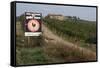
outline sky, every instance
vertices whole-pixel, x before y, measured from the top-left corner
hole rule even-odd
[[[39,4],[24,3],[17,3],[16,6],[16,16],[20,16],[22,14],[26,12],[35,12],[42,13],[43,16],[45,16],[50,13],[51,14],[61,14],[65,16],[76,16],[80,18],[81,19],[92,21],[96,21],[96,8],[94,7],[87,7],[73,6],[69,6],[57,5],[53,5]]]

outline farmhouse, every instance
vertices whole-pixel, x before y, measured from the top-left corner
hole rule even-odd
[[[64,16],[60,14],[48,14],[46,17],[53,19],[64,20]]]

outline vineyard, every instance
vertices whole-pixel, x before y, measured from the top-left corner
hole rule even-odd
[[[95,51],[95,44],[97,43],[96,40],[96,24],[97,23],[88,21],[80,20],[75,21],[71,20],[66,20],[62,21],[54,19],[44,18],[43,20],[45,25],[49,26],[47,27],[49,28],[56,34],[60,36],[61,37],[66,40],[74,43],[79,43],[77,45],[83,46],[88,48],[92,48],[90,49]]]
[[[81,20],[76,21],[72,20],[64,20],[62,21],[54,19],[44,18],[43,19],[42,27],[43,33],[41,36],[37,37],[30,37],[24,36],[24,29],[23,25],[24,21],[25,18],[22,16],[17,20],[16,25],[16,61],[17,65],[23,65],[40,64],[44,64],[57,63],[74,62],[91,61],[96,61],[96,23],[92,22],[85,21]],[[77,47],[71,44],[79,45]],[[81,46],[83,49],[82,51],[80,48]],[[85,48],[87,49],[84,49]]]

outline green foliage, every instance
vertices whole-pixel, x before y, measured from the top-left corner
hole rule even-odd
[[[25,18],[25,15],[24,14],[20,15],[17,19],[17,21],[24,22]]]
[[[96,39],[97,41],[96,37],[90,37],[86,39],[85,42],[87,43],[91,43],[96,44],[97,43]]]
[[[18,47],[16,53],[17,51],[17,64],[19,65],[23,65],[34,64],[38,64],[47,62],[48,60],[45,55],[42,48],[34,47],[36,48],[28,48],[22,47],[24,48],[19,49],[21,48],[18,49]]]
[[[86,22],[81,20],[75,20],[77,21],[69,20],[71,21],[67,20],[62,21],[53,19],[45,18],[43,19],[44,23],[45,24],[52,30],[59,35],[68,38],[66,37],[72,38],[76,38],[78,40],[86,40],[89,36],[90,38],[94,36],[95,37],[96,37],[96,24],[91,22],[86,21],[88,22]],[[93,40],[96,41],[95,39]],[[88,43],[90,43],[89,41]]]

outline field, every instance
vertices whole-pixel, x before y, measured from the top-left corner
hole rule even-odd
[[[43,34],[41,36],[37,37],[28,37],[24,36],[23,22],[24,18],[20,18],[16,23],[16,61],[17,65],[22,65],[37,64],[41,64],[58,63],[73,62],[90,61],[96,61],[96,42],[97,44],[96,35],[96,24],[95,22],[80,20],[75,21],[69,20],[60,21],[60,20],[45,18],[43,20],[42,28]]]

